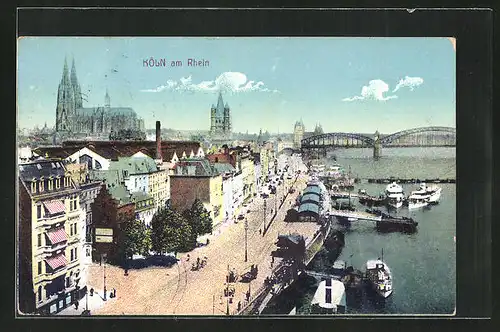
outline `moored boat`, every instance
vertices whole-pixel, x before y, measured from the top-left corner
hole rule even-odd
[[[311,303],[311,314],[343,314],[347,312],[346,297],[345,288],[344,284],[340,281],[336,280],[332,278],[329,278],[320,282],[315,294]]]
[[[442,188],[435,185],[432,185],[428,186],[424,183],[420,185],[424,187],[425,187],[426,192],[429,194],[429,204],[434,204],[438,203],[439,200],[441,195]]]
[[[399,208],[403,205],[404,195],[403,189],[400,185],[395,182],[392,182],[386,186],[386,188],[385,192],[386,196],[387,204],[395,208]]]
[[[416,231],[418,224],[414,219],[406,217],[399,217],[393,216],[386,214],[379,210],[373,210],[367,209],[366,212],[381,216],[381,220],[377,222],[376,226],[378,231],[400,231],[407,232],[411,233]]]
[[[376,260],[368,260],[366,264],[366,276],[372,288],[376,293],[384,298],[388,297],[392,294],[393,290],[392,285],[392,275],[390,270],[387,264],[381,258]]]
[[[420,184],[420,185],[418,190],[412,191],[408,198],[408,208],[410,209],[414,209],[426,206],[429,204],[430,194],[427,190],[425,183]]]

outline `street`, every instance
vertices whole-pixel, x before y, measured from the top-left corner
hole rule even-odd
[[[250,289],[251,295],[264,284],[264,279],[271,273],[271,251],[276,249],[275,243],[279,234],[300,233],[307,239],[311,237],[319,227],[314,223],[287,223],[283,221],[290,206],[290,202],[294,202],[306,185],[307,177],[299,176],[294,186],[297,190],[294,194],[289,194],[267,232],[263,235],[258,231],[263,229],[263,198],[256,196],[248,206],[250,212],[246,214],[248,223],[248,261],[244,262],[245,254],[245,224],[244,219],[223,229],[221,233],[208,236],[210,244],[179,255],[180,261],[170,268],[151,267],[138,270],[129,270],[129,275],[124,277],[124,271],[120,268],[108,265],[106,269],[106,281],[108,289],[116,288],[117,298],[96,309],[91,315],[213,315],[223,315],[236,310],[239,301],[244,304],[246,292]],[[239,276],[250,270],[252,264],[258,264],[258,275],[250,284],[239,282],[234,283],[235,294],[231,304],[223,295],[228,268],[234,269]],[[102,289],[103,277],[103,268],[95,263],[90,268],[89,284]],[[271,195],[267,200],[266,226],[270,221],[271,211],[275,206],[275,196],[283,197],[285,183],[278,187],[277,195]],[[196,271],[191,271],[191,264],[204,257],[208,257],[206,266]],[[279,259],[274,259],[274,266],[279,263]],[[186,260],[189,253],[190,261]]]

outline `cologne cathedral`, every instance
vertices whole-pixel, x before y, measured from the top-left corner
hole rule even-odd
[[[71,73],[69,73],[67,63],[65,59],[62,77],[59,86],[58,90],[56,114],[56,132],[60,133],[77,134],[81,134],[89,136],[108,136],[111,132],[115,132],[126,129],[144,130],[144,123],[143,119],[138,118],[134,110],[129,107],[111,107],[110,98],[107,90],[105,95],[104,106],[90,107],[83,107],[83,99],[81,89],[77,77],[74,59],[72,65]]]

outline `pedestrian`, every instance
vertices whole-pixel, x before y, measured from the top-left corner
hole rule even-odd
[[[240,311],[241,309],[241,301],[239,301],[237,305],[237,310]]]
[[[259,227],[259,235],[261,235],[262,231]]]
[[[77,300],[75,303],[75,309],[78,310],[79,303]]]
[[[117,289],[113,288],[113,297],[116,297],[116,290]]]

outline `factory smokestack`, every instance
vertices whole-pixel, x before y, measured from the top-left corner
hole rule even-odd
[[[156,158],[157,160],[161,160],[162,159],[161,148],[161,128],[160,121],[156,121]]]

